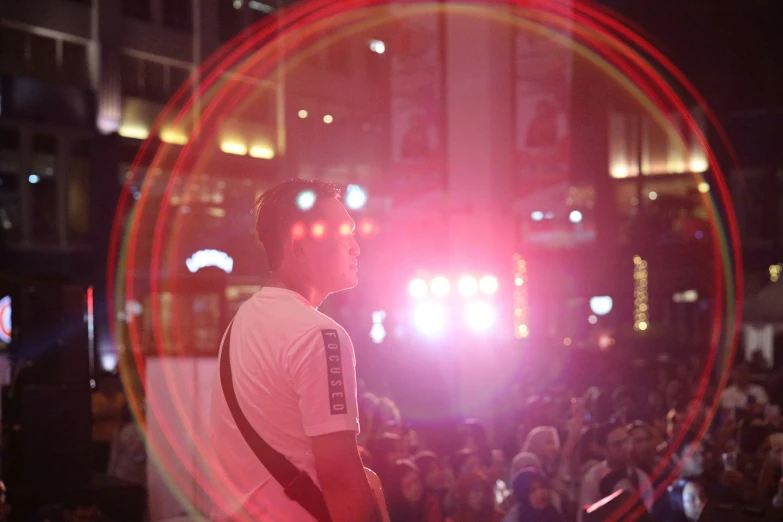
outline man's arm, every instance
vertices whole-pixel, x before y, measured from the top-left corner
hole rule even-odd
[[[333,521],[338,522],[381,522],[380,512],[366,476],[359,455],[356,440],[356,433],[352,431],[340,431],[328,434],[312,437],[313,449],[317,478],[324,495],[329,512]]]

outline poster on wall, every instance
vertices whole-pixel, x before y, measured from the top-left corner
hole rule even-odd
[[[443,157],[444,151],[442,129],[444,96],[442,66],[442,19],[438,13],[426,13],[407,16],[402,8],[395,24],[395,37],[391,50],[391,189],[397,193],[418,194],[442,187],[444,183]]]
[[[524,243],[550,247],[567,246],[575,240],[582,243],[582,229],[589,225],[587,208],[576,214],[575,198],[571,195],[571,146],[573,63],[573,52],[567,42],[570,35],[562,30],[557,31],[558,38],[554,38],[546,31],[540,32],[519,26],[514,37],[515,153],[515,174],[517,195],[515,209],[522,223],[521,230]]]

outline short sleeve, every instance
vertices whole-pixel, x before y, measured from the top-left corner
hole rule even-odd
[[[288,367],[294,390],[298,397],[298,404],[302,419],[305,434],[310,437],[341,431],[359,431],[355,361],[354,350],[350,339],[343,329],[335,326],[314,328],[302,336],[292,347],[288,355]]]

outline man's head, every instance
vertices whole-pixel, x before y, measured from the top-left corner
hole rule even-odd
[[[739,388],[743,390],[748,388],[751,383],[751,375],[750,370],[746,364],[742,363],[735,368],[733,372],[733,383]]]
[[[611,469],[621,469],[628,465],[630,456],[629,452],[631,445],[631,440],[627,428],[621,424],[610,422],[600,427],[598,431],[597,438],[597,443],[605,449],[606,459]]]
[[[632,446],[630,452],[631,461],[635,466],[644,470],[649,470],[654,463],[655,455],[655,444],[652,427],[642,421],[634,421],[627,428],[632,440]]]
[[[314,180],[293,179],[281,183],[263,193],[255,202],[256,236],[264,248],[272,271],[289,278],[295,278],[298,284],[314,289],[325,296],[331,293],[354,287],[357,283],[357,259],[359,248],[354,237],[355,222],[339,200],[339,191],[330,184]]]

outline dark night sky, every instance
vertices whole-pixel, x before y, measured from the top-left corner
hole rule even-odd
[[[783,1],[777,0],[604,0],[600,2],[640,25],[652,43],[658,47],[684,72],[719,113],[756,108],[783,106]]]

